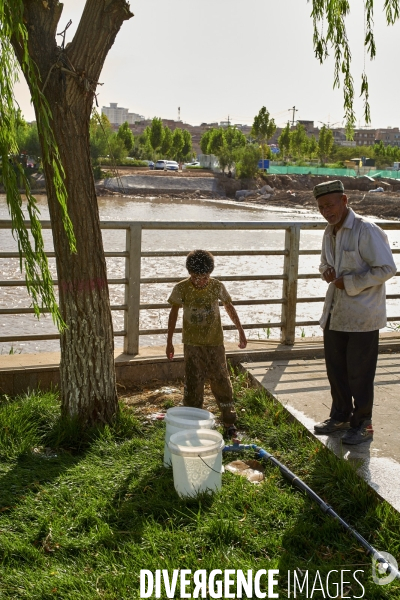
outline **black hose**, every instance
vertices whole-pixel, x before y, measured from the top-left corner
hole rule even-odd
[[[223,452],[236,451],[255,450],[260,458],[270,462],[270,463],[279,468],[283,476],[290,481],[290,483],[303,492],[312,500],[318,504],[320,508],[325,514],[329,515],[339,522],[345,530],[349,532],[369,554],[373,555],[376,561],[382,565],[381,570],[388,575],[394,573],[396,579],[400,579],[400,573],[398,569],[388,561],[388,559],[384,556],[370,544],[353,528],[345,521],[306,484],[284,465],[268,452],[255,444],[245,445],[234,443],[233,445],[224,447]]]

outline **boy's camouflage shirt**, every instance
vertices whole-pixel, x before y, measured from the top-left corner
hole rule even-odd
[[[223,333],[219,305],[219,300],[224,304],[230,303],[231,299],[224,285],[216,279],[210,278],[208,285],[204,288],[196,288],[189,278],[178,283],[173,289],[168,301],[172,305],[179,306],[183,306],[183,327],[182,340],[184,344],[195,345],[205,345],[216,346],[223,345]]]

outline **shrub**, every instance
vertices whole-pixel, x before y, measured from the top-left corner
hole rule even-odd
[[[99,160],[103,166],[124,166],[143,167],[147,167],[148,163],[143,160],[134,160],[127,158],[120,159],[116,160],[110,157],[101,157]]]
[[[260,151],[257,145],[248,145],[238,151],[238,159],[236,163],[236,176],[240,178],[254,178],[258,171],[258,162],[260,158]]]

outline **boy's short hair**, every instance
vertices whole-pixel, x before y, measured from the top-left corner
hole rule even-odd
[[[186,261],[186,267],[189,273],[200,274],[210,274],[214,269],[214,258],[212,254],[208,251],[204,250],[192,250],[188,255]]]

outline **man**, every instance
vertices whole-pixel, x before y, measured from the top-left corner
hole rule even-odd
[[[330,417],[325,421],[314,426],[315,434],[329,434],[336,431],[346,430],[341,441],[346,444],[359,444],[373,439],[372,414],[375,373],[378,353],[379,329],[386,326],[386,304],[385,281],[395,275],[396,268],[386,234],[375,224],[356,214],[349,206],[342,182],[338,180],[320,183],[313,190],[320,212],[328,223],[323,236],[320,271],[324,280],[329,284],[320,324],[324,331],[324,345],[327,373],[331,388],[332,402]]]

